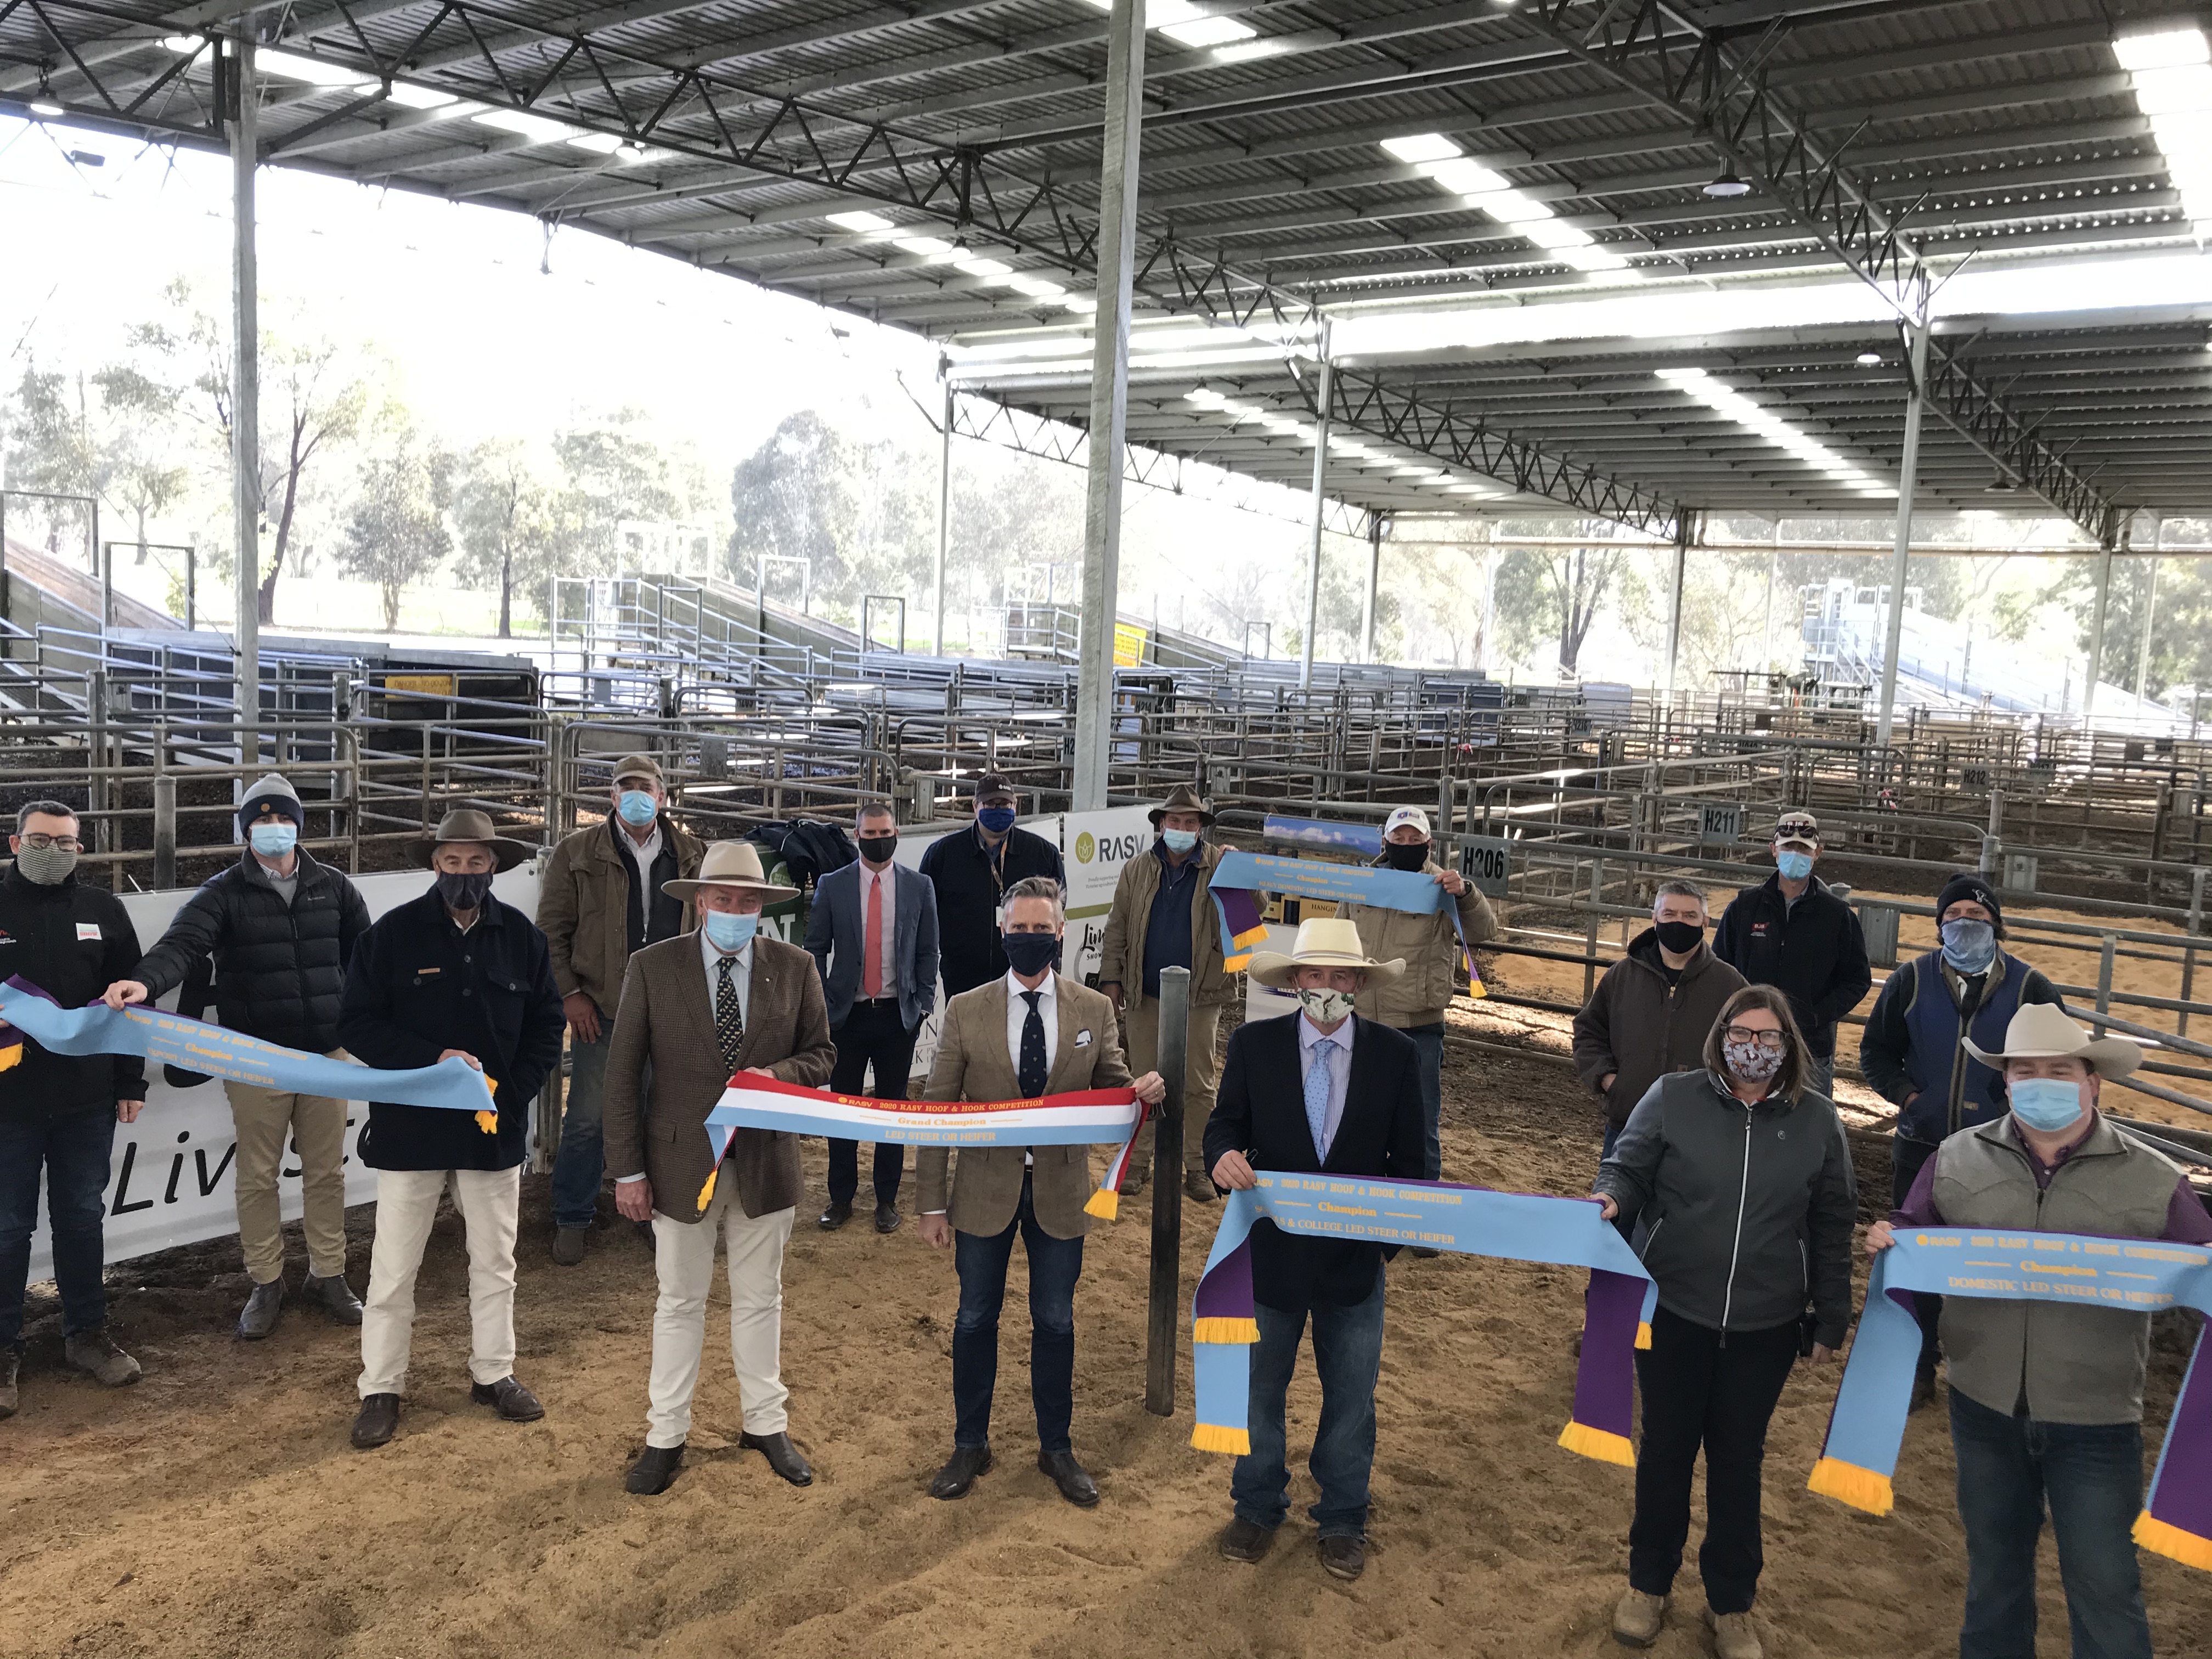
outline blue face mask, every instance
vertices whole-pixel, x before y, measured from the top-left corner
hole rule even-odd
[[[2047,1133],[2061,1131],[2077,1122],[2082,1115],[2080,1084],[2068,1079],[2036,1078],[2011,1082],[2007,1086],[2012,1112],[2027,1127]]]
[[[254,852],[266,858],[280,859],[294,851],[298,837],[297,828],[287,821],[270,823],[255,823],[249,828],[248,839]]]
[[[1986,969],[1996,958],[1996,946],[1994,927],[1988,921],[1964,918],[1942,923],[1940,928],[1943,956],[1948,963],[1960,973],[1975,974]]]
[[[988,806],[980,808],[976,814],[977,823],[987,831],[994,835],[1001,835],[1011,830],[1015,824],[1017,815],[1013,808],[1006,806]]]
[[[1784,850],[1777,854],[1777,867],[1783,878],[1793,881],[1805,880],[1810,875],[1814,861],[1811,854],[1795,850]]]
[[[1191,852],[1198,844],[1200,837],[1198,833],[1186,830],[1168,830],[1162,832],[1162,839],[1170,851],[1179,855]]]
[[[723,951],[735,951],[741,949],[755,938],[759,919],[758,913],[735,913],[708,911],[703,914],[703,925],[709,942]]]
[[[659,811],[658,804],[652,794],[645,791],[626,790],[619,796],[617,805],[617,811],[625,823],[634,827],[643,827],[653,822]]]

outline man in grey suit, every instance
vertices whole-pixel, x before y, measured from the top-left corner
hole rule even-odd
[[[1032,1389],[1040,1445],[1038,1466],[1069,1502],[1086,1508],[1098,1502],[1098,1486],[1073,1455],[1070,1433],[1074,1346],[1073,1304],[1093,1184],[1087,1146],[976,1146],[962,1149],[956,1178],[948,1182],[950,1151],[927,1146],[917,1150],[921,1239],[935,1249],[954,1243],[961,1291],[952,1345],[956,1449],[929,1488],[938,1498],[959,1498],[992,1464],[988,1431],[996,1376],[999,1317],[1016,1234],[1025,1247],[1030,1278]],[[1131,1080],[1108,999],[1054,972],[1066,917],[1060,884],[1049,877],[1030,877],[1011,885],[1005,895],[1003,947],[1011,968],[1006,975],[951,999],[925,1095],[928,1100],[991,1102],[1128,1086],[1154,1105],[1166,1092],[1157,1073]]]
[[[859,1097],[873,1065],[875,1099],[907,1100],[916,1037],[933,1004],[939,971],[938,923],[933,883],[917,872],[893,865],[897,840],[896,819],[888,806],[872,803],[860,808],[856,824],[860,860],[818,878],[805,941],[823,980],[838,1059],[829,1085],[835,1092]],[[829,1142],[829,1205],[817,1224],[824,1231],[840,1228],[850,1218],[858,1186],[858,1141],[832,1138]],[[890,1234],[900,1224],[896,1200],[902,1174],[903,1152],[900,1145],[879,1143],[874,1146],[872,1173],[877,1231]]]

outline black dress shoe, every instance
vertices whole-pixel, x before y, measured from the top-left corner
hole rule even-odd
[[[1358,1579],[1364,1570],[1364,1540],[1340,1535],[1322,1536],[1316,1541],[1321,1565],[1330,1576],[1346,1581]]]
[[[1079,1507],[1091,1508],[1098,1503],[1100,1495],[1097,1485],[1069,1451],[1039,1451],[1038,1468],[1052,1480],[1066,1499]]]
[[[511,1375],[490,1384],[471,1383],[471,1397],[474,1403],[494,1405],[502,1419],[512,1421],[536,1421],[544,1415],[544,1407],[532,1392]]]
[[[739,1441],[740,1448],[760,1450],[777,1474],[796,1486],[805,1486],[811,1484],[813,1474],[810,1465],[784,1431],[764,1435],[741,1432]]]
[[[362,1323],[363,1306],[342,1275],[319,1277],[310,1273],[303,1281],[301,1300],[320,1306],[335,1322],[343,1325],[357,1327]]]
[[[357,1449],[368,1449],[384,1446],[394,1435],[399,1417],[401,1399],[398,1394],[382,1393],[365,1396],[351,1430],[351,1443]]]
[[[283,1298],[283,1284],[281,1277],[266,1283],[256,1283],[239,1318],[237,1334],[242,1339],[251,1340],[264,1339],[272,1333],[278,1322]]]
[[[557,1265],[573,1266],[580,1264],[587,1255],[590,1228],[583,1226],[556,1226],[551,1246],[551,1257]]]
[[[988,1446],[979,1447],[957,1447],[931,1483],[928,1492],[934,1498],[949,1500],[958,1498],[967,1494],[975,1480],[991,1468],[994,1460]]]
[[[680,1468],[684,1448],[682,1444],[670,1448],[646,1447],[627,1472],[624,1490],[634,1495],[651,1496],[663,1494],[673,1483]]]
[[[831,1202],[820,1216],[818,1224],[822,1231],[835,1231],[840,1229],[852,1218],[853,1207],[849,1201],[836,1200]]]
[[[1218,1535],[1217,1541],[1218,1553],[1226,1560],[1255,1565],[1268,1553],[1275,1537],[1274,1531],[1237,1516]]]
[[[874,1225],[878,1233],[887,1235],[896,1231],[902,1219],[901,1213],[895,1205],[885,1202],[878,1202],[874,1210]]]

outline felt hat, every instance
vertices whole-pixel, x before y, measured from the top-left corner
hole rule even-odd
[[[1192,785],[1178,783],[1170,788],[1160,804],[1151,810],[1148,815],[1151,824],[1157,830],[1168,812],[1194,811],[1200,815],[1204,824],[1211,827],[1216,820],[1209,800],[1200,795]]]
[[[2128,1076],[2142,1064],[2144,1055],[2142,1045],[2120,1036],[2093,1040],[2087,1030],[2052,1004],[2022,1004],[2008,1024],[2002,1051],[1985,1052],[1967,1038],[1961,1044],[1972,1056],[2001,1073],[2007,1060],[2053,1058],[2079,1058],[2100,1077],[2116,1079]]]
[[[523,842],[497,836],[490,816],[478,809],[455,809],[444,815],[435,830],[420,838],[414,846],[418,863],[430,868],[438,845],[453,842],[477,842],[486,845],[494,854],[496,872],[507,871],[534,854],[536,849]]]
[[[796,890],[767,880],[758,848],[748,841],[724,841],[711,844],[705,851],[697,878],[669,880],[662,889],[668,896],[687,903],[701,889],[710,886],[760,892],[767,896],[790,896]]]
[[[1300,968],[1350,968],[1367,970],[1370,985],[1399,979],[1406,966],[1402,958],[1380,962],[1369,957],[1359,938],[1356,921],[1333,918],[1316,918],[1301,922],[1290,954],[1260,951],[1252,957],[1249,971],[1252,979],[1273,989],[1290,990],[1293,974]]]

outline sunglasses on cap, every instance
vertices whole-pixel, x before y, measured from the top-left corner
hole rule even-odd
[[[1817,824],[1808,820],[1783,820],[1776,826],[1775,839],[1779,840],[1798,838],[1817,841],[1820,836]]]

